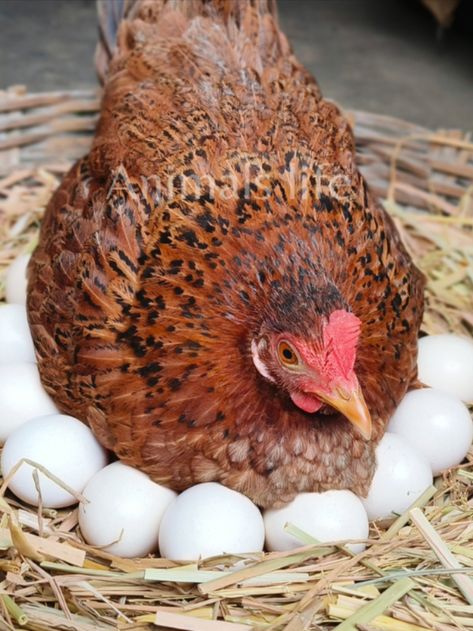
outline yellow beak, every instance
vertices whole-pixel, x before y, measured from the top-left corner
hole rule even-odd
[[[365,440],[370,440],[372,431],[372,425],[371,416],[358,383],[352,391],[347,391],[340,387],[335,388],[334,392],[329,395],[317,392],[317,397],[343,414],[358,430]]]

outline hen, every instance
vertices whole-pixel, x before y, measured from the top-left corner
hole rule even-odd
[[[99,123],[90,153],[74,165],[49,203],[29,272],[28,311],[43,383],[60,408],[89,424],[100,441],[126,463],[140,468],[157,481],[177,490],[212,479],[242,492],[264,507],[288,502],[297,492],[345,488],[365,495],[375,469],[374,451],[391,413],[415,379],[417,337],[423,310],[423,278],[405,251],[393,223],[368,190],[355,164],[354,140],[348,123],[334,104],[324,101],[314,80],[296,59],[278,27],[272,0],[139,0],[129,3],[118,31],[116,50],[108,70]],[[110,5],[102,17],[113,23]]]

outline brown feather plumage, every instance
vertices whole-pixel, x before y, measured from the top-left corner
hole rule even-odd
[[[423,306],[423,278],[409,258],[389,217],[372,197],[355,165],[354,141],[348,124],[336,106],[323,100],[316,83],[295,58],[277,24],[271,2],[137,0],[118,30],[118,47],[109,68],[98,127],[91,152],[71,169],[49,204],[30,268],[28,308],[42,381],[61,409],[87,422],[105,446],[155,479],[179,491],[201,481],[217,480],[244,493],[263,507],[285,502],[301,491],[346,488],[365,494],[374,471],[374,447],[382,435],[389,415],[416,377],[416,347]],[[321,316],[342,306],[352,311],[363,321],[355,368],[375,425],[372,441],[363,440],[340,414],[307,414],[298,409],[283,390],[262,378],[251,361],[250,342],[265,322],[310,336],[319,329]]]

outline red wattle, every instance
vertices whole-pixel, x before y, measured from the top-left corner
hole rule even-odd
[[[308,413],[314,413],[321,408],[323,404],[320,400],[313,396],[307,394],[301,393],[291,393],[291,398],[294,404],[305,412]]]

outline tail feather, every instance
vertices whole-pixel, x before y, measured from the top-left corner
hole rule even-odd
[[[241,29],[249,8],[253,9],[253,15],[262,20],[267,14],[277,21],[276,0],[97,0],[99,36],[95,57],[96,70],[101,81],[105,82],[110,62],[120,45],[119,30],[123,21],[136,19],[159,26],[160,17],[164,8],[177,12],[187,19],[191,19],[197,16],[203,16],[222,20],[227,23],[231,22]]]
[[[128,17],[133,7],[136,3],[136,0],[97,0],[97,12],[99,33],[99,37],[95,53],[95,64],[97,73],[101,82],[105,81],[109,63],[115,51],[118,30],[122,20]]]

